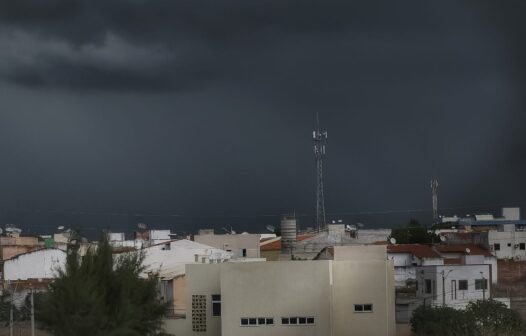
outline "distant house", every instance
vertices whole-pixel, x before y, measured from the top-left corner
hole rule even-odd
[[[465,308],[469,302],[491,298],[491,286],[489,286],[491,278],[491,265],[441,265],[439,266],[427,266],[417,267],[417,277],[418,281],[417,292],[417,298],[421,299],[425,305],[436,306],[446,306],[461,309]]]
[[[407,286],[410,281],[416,281],[416,267],[420,266],[443,265],[443,260],[439,253],[438,253],[429,246],[421,244],[400,244],[396,245],[387,245],[387,254],[389,259],[393,260],[394,264],[395,278],[395,286],[399,288]]]
[[[230,252],[234,258],[260,258],[260,234],[250,234],[246,233],[238,234],[214,234],[212,229],[204,234],[195,235],[194,238],[195,242],[207,245]]]
[[[491,254],[491,252],[482,245],[472,244],[442,244],[434,246],[435,251],[437,251],[444,260],[444,265],[483,265],[481,264],[490,265],[490,276],[489,278],[491,283],[496,284],[498,280],[497,258]]]
[[[15,299],[14,301],[16,305],[20,305],[31,289],[37,291],[46,290],[49,285],[57,276],[57,270],[64,269],[66,262],[66,252],[55,248],[45,248],[18,255],[4,261],[3,268],[3,283],[2,290],[11,292]]]

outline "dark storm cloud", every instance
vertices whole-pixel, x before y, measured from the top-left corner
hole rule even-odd
[[[446,34],[460,33],[458,45],[445,45],[456,49],[470,39],[469,23],[476,14],[467,5],[449,4],[450,14],[457,19],[446,22],[437,21],[435,11],[443,12],[444,4],[434,6],[415,1],[410,4],[338,1],[321,2],[312,0],[294,1],[191,1],[136,0],[132,1],[47,0],[0,1],[0,42],[6,46],[0,59],[0,76],[8,82],[35,87],[59,87],[69,89],[157,90],[194,88],[206,85],[210,81],[233,81],[249,73],[263,73],[276,66],[266,58],[268,53],[278,52],[307,38],[307,42],[321,43],[317,48],[324,48],[323,39],[340,37],[331,43],[342,46],[334,52],[373,59],[384,53],[391,54],[393,63],[407,60],[407,49],[397,50],[396,44],[407,44],[418,53],[421,46]],[[301,45],[294,57],[300,61],[307,56]],[[335,56],[327,53],[323,59],[318,59],[321,66]],[[367,40],[381,39],[380,46],[370,45]],[[442,71],[453,68],[439,64],[435,71]],[[428,54],[441,51],[439,45],[428,50]],[[423,54],[422,64],[429,59]],[[467,63],[461,63],[455,68],[462,68]],[[390,40],[391,45],[381,46]],[[314,50],[318,55],[324,51]],[[350,40],[354,45],[345,43]]]
[[[523,1],[371,1],[129,0],[123,1],[0,0],[0,158],[0,220],[31,224],[83,221],[70,213],[77,211],[111,213],[176,213],[187,217],[168,217],[156,224],[192,227],[231,225],[236,215],[279,214],[292,209],[311,215],[314,208],[314,167],[310,136],[316,111],[330,134],[325,172],[328,212],[351,213],[430,208],[429,179],[437,176],[440,182],[440,206],[451,207],[478,204],[525,204],[524,152],[525,26]],[[399,218],[347,216],[348,221],[380,226],[399,224],[413,214],[405,212]],[[60,218],[26,218],[11,214],[18,209],[54,209],[67,215]],[[239,224],[248,228],[263,228],[265,224],[276,224],[276,218],[256,217]],[[112,225],[114,217],[85,219],[86,226]],[[154,218],[130,217],[123,227],[144,220],[155,226]],[[196,218],[225,217],[195,222]],[[419,215],[428,222],[429,212]]]

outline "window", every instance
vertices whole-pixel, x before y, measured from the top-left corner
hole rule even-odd
[[[525,250],[526,248],[526,244],[524,243],[520,243],[519,246],[520,250]]]
[[[221,295],[217,294],[213,295],[212,296],[212,316],[217,317],[221,316]]]
[[[355,304],[354,307],[354,311],[357,312],[372,312],[373,310],[373,305],[371,304]]]
[[[240,320],[240,325],[243,326],[257,326],[274,325],[274,320],[273,318],[265,317],[242,317]]]
[[[507,246],[510,247],[511,247],[511,243],[507,243]]]
[[[247,256],[247,249],[242,249],[242,256],[245,257]]]
[[[487,289],[487,279],[476,279],[475,282],[475,288],[476,290],[480,290]]]
[[[494,245],[494,249],[495,251],[499,251],[500,249],[500,243],[495,243]]]
[[[432,281],[429,279],[425,279],[425,293],[427,294],[431,294],[432,292]]]
[[[458,289],[461,290],[468,290],[468,281],[466,280],[459,280],[458,285]]]
[[[282,322],[282,325],[314,325],[315,321],[314,317],[283,317],[281,318]]]

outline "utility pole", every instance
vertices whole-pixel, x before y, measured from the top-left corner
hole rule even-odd
[[[438,181],[436,178],[431,180],[432,197],[433,213],[433,218],[434,224],[438,223]]]
[[[486,280],[483,274],[483,272],[480,272],[481,275],[483,280],[483,300],[485,300],[486,283]]]
[[[316,163],[317,173],[316,210],[316,225],[318,232],[326,227],[326,219],[324,199],[323,172],[323,159],[325,155],[325,146],[327,138],[327,132],[320,130],[318,113],[317,116],[317,127],[315,131],[313,131],[314,151]]]
[[[32,288],[31,291],[31,336],[35,336],[35,324],[34,307],[34,292]]]
[[[9,331],[9,335],[12,336],[13,336],[13,304],[11,300],[10,309],[10,314]]]

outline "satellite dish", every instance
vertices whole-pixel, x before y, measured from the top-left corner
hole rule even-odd
[[[440,239],[442,242],[446,241],[446,237],[441,235],[440,238]]]
[[[393,237],[389,239],[389,242],[393,245],[397,244],[396,243],[396,239]]]
[[[275,231],[275,227],[272,225],[267,225],[266,228],[269,232],[274,233]]]
[[[466,248],[465,251],[468,255],[471,251],[469,248]]]
[[[60,230],[64,230],[64,226],[60,226],[56,229]]]

